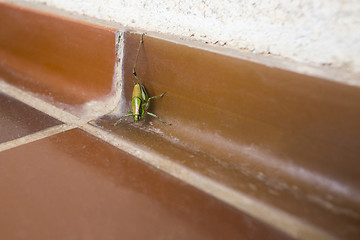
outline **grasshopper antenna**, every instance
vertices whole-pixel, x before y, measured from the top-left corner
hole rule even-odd
[[[140,50],[143,43],[143,39],[144,33],[143,33],[140,38],[139,48],[138,46],[138,48],[136,57],[133,69],[133,74],[137,80],[140,85],[140,81],[136,73],[136,65],[137,63]]]

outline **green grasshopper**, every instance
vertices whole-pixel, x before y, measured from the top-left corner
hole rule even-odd
[[[123,118],[133,116],[135,122],[140,121],[144,119],[144,115],[147,114],[158,119],[161,122],[166,125],[169,125],[159,117],[156,115],[152,113],[147,111],[150,106],[150,100],[164,96],[166,92],[162,93],[162,94],[157,96],[149,97],[147,92],[145,88],[141,83],[136,73],[136,66],[138,59],[140,49],[143,43],[143,33],[141,36],[139,45],[133,69],[133,74],[135,77],[137,81],[134,86],[132,94],[132,111],[128,111],[128,114],[125,115],[120,118],[114,125],[115,126],[120,123],[123,119]]]

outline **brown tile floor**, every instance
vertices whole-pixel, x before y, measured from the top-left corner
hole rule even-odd
[[[126,153],[78,129],[74,129],[8,150],[0,152],[0,239],[163,239],[281,239],[288,238],[258,221],[193,188],[146,164]]]
[[[175,141],[170,137],[162,133],[152,131],[149,129],[150,121],[157,121],[150,118],[145,122],[134,123],[132,118],[127,118],[114,127],[113,124],[118,119],[111,116],[105,116],[91,123],[135,145],[140,149],[145,148],[157,153],[160,155],[169,157],[173,163],[183,166],[211,179],[215,180],[230,188],[262,201],[270,206],[274,206],[298,217],[311,220],[312,224],[325,228],[330,228],[334,231],[349,235],[357,235],[358,220],[341,214],[336,214],[320,206],[317,202],[309,201],[309,196],[303,193],[311,193],[316,197],[317,192],[305,185],[296,184],[296,188],[291,189],[285,185],[281,185],[274,181],[274,178],[269,177],[264,174],[261,168],[254,168],[254,163],[251,169],[244,163],[253,161],[252,158],[243,154],[235,156],[240,160],[237,162],[222,162],[222,158],[216,158],[208,152],[198,150],[186,144],[180,140]],[[344,206],[344,209],[352,207],[333,196],[332,202]],[[271,177],[279,177],[275,175]],[[286,184],[290,184],[289,180]]]
[[[0,143],[1,143],[21,137],[25,136],[32,133],[46,129],[46,128],[61,124],[61,122],[51,117],[28,106],[27,105],[1,93],[0,94]]]
[[[169,158],[168,164],[181,166],[216,182],[229,191],[217,192],[213,183],[199,187],[225,201],[230,199],[227,194],[237,191],[238,195],[231,200],[242,201],[244,196],[260,201],[249,201],[251,206],[228,201],[247,215],[156,169],[108,144],[77,129],[56,134],[42,130],[62,123],[4,95],[0,95],[0,147],[8,148],[14,142],[7,142],[34,133],[46,137],[40,140],[0,152],[0,239],[71,239],[76,238],[112,239],[116,238],[133,239],[281,239],[287,237],[249,216],[254,216],[285,232],[303,239],[329,239],[327,233],[342,239],[360,239],[359,180],[360,92],[357,88],[286,70],[207,50],[205,45],[199,48],[189,42],[153,36],[149,33],[145,36],[137,67],[137,73],[151,96],[167,91],[163,99],[156,99],[149,109],[173,125],[165,127],[149,117],[145,122],[133,124],[130,118],[114,128],[115,116],[109,115],[92,122],[96,127],[85,126],[82,121],[63,126],[71,128],[75,124],[99,137],[97,130],[102,127],[102,134],[123,140],[141,150]],[[8,83],[32,92],[54,104],[61,103],[76,105],[106,96],[111,91],[114,69],[121,64],[121,46],[114,43],[123,39],[118,33],[124,33],[124,82],[125,103],[129,109],[134,78],[132,70],[139,41],[140,34],[76,19],[0,3],[0,76]],[[194,186],[198,186],[185,174],[178,178]],[[271,214],[265,215],[263,205]],[[282,216],[278,210],[285,212]]]

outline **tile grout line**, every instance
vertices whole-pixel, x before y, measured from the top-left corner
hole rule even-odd
[[[218,199],[255,218],[260,220],[277,229],[297,239],[316,240],[329,240],[335,238],[323,231],[311,226],[292,216],[284,212],[271,207],[246,195],[198,173],[190,169],[173,162],[168,158],[158,154],[140,149],[134,144],[129,143],[125,140],[121,139],[117,136],[89,124],[80,127],[81,129],[102,140],[132,155],[166,173]]]
[[[12,97],[17,100],[26,104],[27,105],[47,114],[48,115],[57,119],[67,124],[71,124],[76,125],[86,124],[88,120],[84,120],[70,113],[51,104],[34,96],[30,93],[24,91],[12,85],[7,83],[0,78],[0,92]]]
[[[45,129],[39,131],[16,139],[5,142],[0,144],[0,152],[6,150],[26,144],[38,140],[78,127],[79,125],[86,124],[88,120],[83,120],[76,116],[68,112],[42,100],[34,96],[30,93],[24,91],[12,85],[7,83],[0,78],[0,92],[1,92],[29,106],[54,118],[64,123]]]
[[[135,145],[129,143],[110,133],[88,124],[89,119],[82,119],[70,113],[32,95],[5,82],[0,80],[0,91],[42,112],[65,123],[21,138],[20,137],[19,144],[13,143],[17,140],[10,141],[0,145],[0,149],[4,150],[30,142],[43,138],[68,130],[75,128],[79,128],[121,150],[127,152],[145,162],[168,174],[236,208],[257,219],[261,220],[271,226],[298,239],[310,240],[321,239],[327,240],[334,239],[326,233],[307,224],[290,215],[262,203],[209,178],[195,172],[185,167],[173,162],[169,159],[161,155],[140,149]]]
[[[51,136],[57,133],[75,128],[88,123],[90,121],[104,115],[118,106],[120,101],[122,90],[122,77],[124,46],[124,32],[119,30],[115,32],[115,48],[117,59],[115,63],[114,70],[113,84],[112,89],[117,94],[111,94],[111,96],[104,100],[100,101],[94,101],[90,104],[83,104],[87,107],[84,108],[85,112],[89,112],[89,107],[95,108],[96,114],[90,115],[86,114],[79,117],[54,105],[34,96],[31,92],[27,92],[6,82],[0,77],[0,92],[1,92],[35,109],[63,122],[63,124],[48,128],[29,135],[2,143],[0,143],[0,151],[2,151],[47,137]]]
[[[37,132],[18,138],[0,144],[0,152],[13,148],[29,143],[60,133],[74,128],[76,127],[73,125],[64,124],[60,124]]]

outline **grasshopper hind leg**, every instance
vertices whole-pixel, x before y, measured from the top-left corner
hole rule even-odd
[[[116,126],[117,125],[126,117],[134,116],[133,112],[129,111],[128,112],[130,113],[123,116],[117,121],[112,125]]]
[[[147,112],[147,114],[151,116],[156,118],[157,119],[162,123],[166,125],[170,125],[168,124],[159,117],[156,115],[150,112]]]

